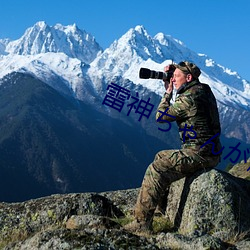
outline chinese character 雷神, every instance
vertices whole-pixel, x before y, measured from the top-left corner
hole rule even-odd
[[[126,106],[130,108],[129,109],[127,115],[128,117],[133,108],[134,110],[135,108],[135,113],[141,114],[140,115],[138,120],[139,122],[144,115],[147,119],[148,119],[154,107],[154,105],[150,103],[150,99],[149,97],[147,101],[141,100],[143,99],[139,100],[139,95],[137,91],[136,96],[137,97],[131,96],[130,91],[114,83],[111,83],[107,88],[108,92],[105,97],[102,103],[104,105],[108,106],[117,110],[121,112],[126,100],[133,99],[134,101]]]

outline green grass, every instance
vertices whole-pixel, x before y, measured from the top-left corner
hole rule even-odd
[[[116,218],[112,220],[114,221],[122,226],[122,227],[128,224],[133,221],[133,217],[131,216],[125,216],[127,217]]]
[[[172,232],[174,227],[172,223],[167,218],[163,216],[155,216],[153,222],[153,229],[154,233],[157,233],[155,234],[162,232]]]
[[[157,234],[161,232],[168,232],[173,231],[173,226],[171,222],[166,218],[163,216],[155,216],[153,220],[153,224],[152,225],[153,229],[153,233]],[[122,227],[133,221],[133,216],[124,216],[126,217],[118,218],[114,219],[114,221],[122,226]]]

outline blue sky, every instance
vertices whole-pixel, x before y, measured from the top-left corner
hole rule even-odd
[[[238,72],[242,77],[250,81],[250,0],[156,0],[152,1],[148,0],[49,0],[0,0],[0,38],[18,39],[28,27],[32,26],[38,21],[43,21],[52,26],[58,23],[65,25],[76,23],[78,27],[85,30],[93,35],[97,41],[105,50],[114,40],[119,38],[126,32],[137,25],[143,25],[152,37],[159,32],[162,32],[180,40],[189,48],[198,53],[202,53],[206,54],[220,64],[233,70]]]

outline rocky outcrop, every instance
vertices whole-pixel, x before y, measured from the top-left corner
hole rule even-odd
[[[154,226],[155,233],[151,235],[140,235],[132,234],[124,230],[122,226],[127,220],[131,219],[131,214],[139,189],[125,190],[101,193],[68,194],[51,196],[20,203],[0,203],[0,249],[123,249],[250,249],[249,231],[250,227],[250,181],[235,177],[227,173],[216,170],[197,172],[194,176],[182,179],[172,184],[169,190],[167,201],[166,216],[155,217]],[[169,221],[167,231],[165,226],[159,229],[159,219]]]
[[[193,177],[179,180],[171,185],[168,197],[167,215],[172,223],[179,229],[179,232],[185,235],[203,235],[207,233],[220,238],[224,240],[228,240],[235,235],[245,232],[250,229],[250,218],[249,214],[250,208],[250,182],[246,180],[238,178],[224,172],[220,172],[216,170],[212,170],[207,172],[197,172]]]
[[[249,171],[250,165],[250,158],[249,158],[246,163],[243,160],[239,163],[238,163],[232,167],[229,171],[230,174],[235,176],[238,177],[245,179],[250,180],[250,169]]]

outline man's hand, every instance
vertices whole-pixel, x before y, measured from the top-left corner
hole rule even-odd
[[[164,85],[166,90],[166,93],[170,94],[173,90],[173,85],[172,78],[170,78],[170,82],[166,81],[168,80],[162,80],[164,81]],[[164,67],[164,72],[168,72],[170,68],[170,65]]]

